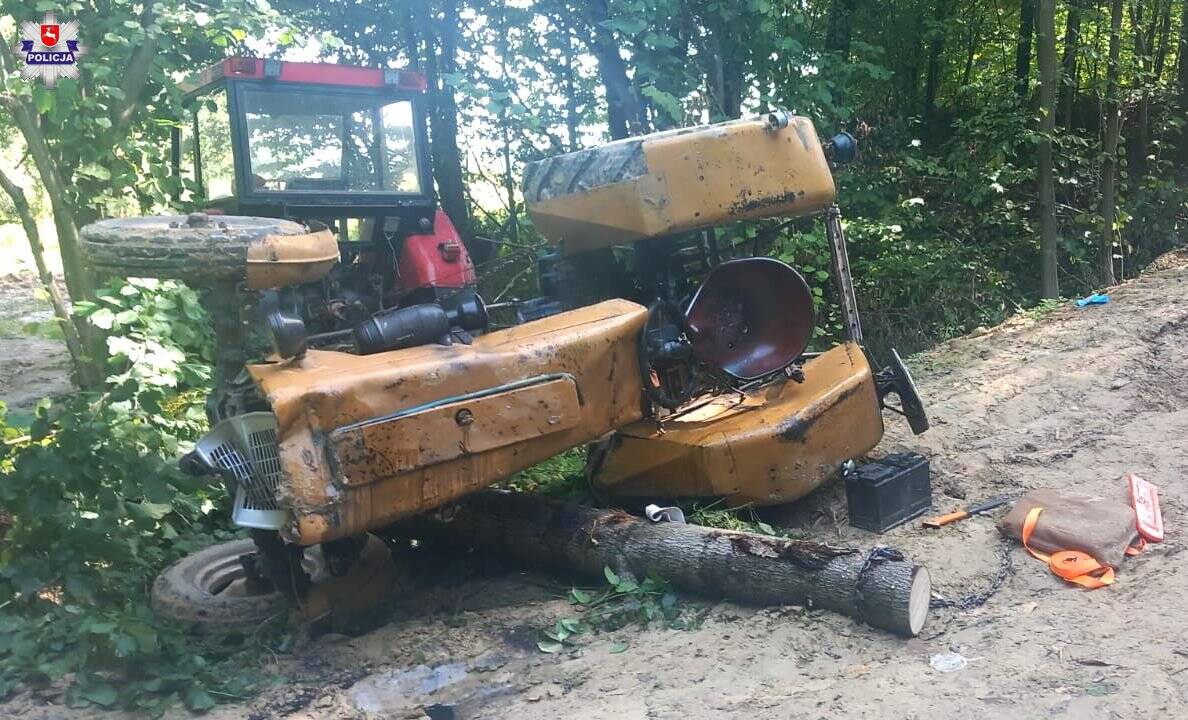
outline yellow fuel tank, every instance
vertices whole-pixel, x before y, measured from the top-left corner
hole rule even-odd
[[[529,164],[526,171],[524,193],[528,211],[539,231],[569,254],[742,220],[774,216],[801,216],[816,213],[833,203],[836,192],[829,165],[810,119],[776,114],[630,138]]]

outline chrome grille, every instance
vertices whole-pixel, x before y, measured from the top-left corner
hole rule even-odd
[[[266,412],[255,412],[231,417],[219,423],[197,443],[197,451],[209,465],[217,469],[234,487],[233,521],[242,526],[266,529],[280,529],[289,514],[277,500],[277,492],[284,475],[279,456],[278,438],[275,416]]]
[[[253,509],[268,510],[277,510],[276,493],[281,477],[281,469],[278,448],[277,435],[275,429],[269,429],[249,433],[249,450],[254,471],[250,481],[244,483],[247,499]]]

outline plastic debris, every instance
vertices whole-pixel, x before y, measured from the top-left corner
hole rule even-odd
[[[962,670],[968,665],[968,661],[963,655],[953,652],[939,653],[933,654],[930,659],[930,664],[933,669],[939,672],[946,673],[954,672]]]
[[[651,504],[645,507],[645,515],[652,523],[671,522],[683,524],[687,522],[684,514],[680,507],[661,507],[655,504]]]
[[[1076,306],[1083,308],[1090,305],[1099,305],[1108,303],[1110,299],[1109,295],[1100,293],[1096,293],[1075,301]]]

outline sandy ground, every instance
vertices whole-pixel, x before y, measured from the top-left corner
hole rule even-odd
[[[1188,269],[1166,260],[1163,268],[1112,291],[1109,305],[1081,309],[1063,307],[1042,318],[1021,317],[979,336],[955,340],[913,360],[914,370],[934,422],[927,435],[912,437],[903,422],[890,417],[881,452],[918,448],[933,460],[934,508],[947,511],[961,504],[1028,488],[1052,487],[1123,496],[1122,473],[1134,471],[1161,486],[1168,540],[1126,563],[1112,588],[1088,592],[1065,584],[1017,547],[1010,551],[1014,568],[1002,590],[978,611],[934,610],[920,638],[903,640],[832,614],[795,607],[753,608],[722,602],[684,600],[706,614],[700,629],[683,631],[629,629],[591,636],[572,652],[548,656],[535,649],[539,629],[573,612],[561,597],[568,582],[468,559],[418,571],[384,625],[361,636],[327,635],[278,663],[291,681],[245,704],[220,706],[209,718],[324,720],[335,718],[719,718],[923,718],[952,713],[993,718],[1102,718],[1179,717],[1188,698],[1188,630],[1182,622],[1188,603],[1188,573],[1179,572],[1188,489]],[[998,566],[1001,546],[994,525],[1002,510],[933,532],[913,523],[880,537],[847,527],[842,490],[833,484],[803,502],[783,519],[827,542],[856,545],[891,543],[930,568],[937,591],[960,594],[986,587]],[[29,718],[67,717],[68,711],[25,696],[8,705],[8,713]],[[940,673],[929,666],[932,653],[961,652],[969,664],[958,672]]]
[[[36,299],[33,290],[39,286],[35,276],[27,273],[0,276],[0,401],[6,402],[11,415],[26,414],[32,411],[38,401],[44,397],[69,393],[72,387],[68,377],[69,367],[69,356],[61,340],[35,333],[31,334],[23,329],[30,323],[50,324],[54,318],[48,302]]]

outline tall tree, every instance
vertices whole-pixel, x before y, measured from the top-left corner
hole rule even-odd
[[[941,61],[952,0],[939,0],[936,6],[933,20],[931,24],[928,43],[928,59],[926,71],[924,98],[924,115],[927,120],[931,120],[935,112],[936,98],[941,76]]]
[[[1017,40],[1015,65],[1016,91],[1020,97],[1024,97],[1028,94],[1032,51],[1032,40],[1035,33],[1036,5],[1036,0],[1021,0],[1019,27]]]
[[[53,88],[22,78],[18,57],[9,51],[0,51],[0,105],[20,132],[28,153],[31,172],[48,197],[68,292],[73,301],[93,299],[97,281],[83,260],[79,245],[79,227],[106,214],[108,205],[131,199],[144,209],[165,201],[178,184],[167,169],[168,133],[181,95],[173,74],[177,68],[195,69],[209,63],[248,37],[256,37],[269,13],[248,0],[235,0],[213,8],[185,3],[140,5],[82,2],[70,4],[71,19],[79,21],[81,45],[92,49],[79,61],[79,78],[61,78]],[[102,382],[106,345],[91,325],[75,321],[82,342],[81,357],[75,357],[76,379],[86,388]],[[43,15],[27,3],[5,2],[0,9],[17,20],[39,22]],[[19,44],[6,36],[0,42],[7,49]],[[206,22],[195,22],[200,12]]]
[[[1055,129],[1056,95],[1058,81],[1055,34],[1055,0],[1036,0],[1036,27],[1040,90],[1040,137],[1038,146],[1039,184],[1039,204],[1041,235],[1041,293],[1044,298],[1055,298],[1059,296],[1057,257],[1057,232],[1055,200],[1053,156],[1053,136]]]
[[[1182,2],[1181,7],[1179,38],[1177,80],[1179,91],[1179,105],[1182,110],[1188,110],[1188,2]]]
[[[1112,285],[1115,281],[1113,262],[1114,230],[1116,214],[1116,159],[1118,142],[1121,130],[1121,119],[1119,89],[1119,62],[1121,39],[1123,0],[1112,0],[1110,33],[1104,104],[1106,114],[1102,150],[1101,185],[1101,211],[1100,250],[1102,258],[1101,272],[1104,282]]]
[[[469,252],[477,263],[487,262],[495,247],[489,243],[476,241],[471,226],[469,208],[465,198],[466,188],[458,132],[458,120],[459,111],[452,79],[458,71],[457,62],[460,20],[457,0],[441,0],[441,12],[433,24],[437,41],[437,52],[429,51],[429,58],[433,73],[431,89],[433,97],[430,121],[433,168],[442,208],[459,229]]]
[[[600,75],[605,89],[607,106],[607,118],[610,134],[613,139],[624,138],[644,131],[648,123],[641,101],[627,73],[627,65],[620,53],[620,45],[613,32],[607,25],[609,18],[608,0],[592,0],[585,5],[589,20],[588,47],[597,60]]]
[[[836,52],[844,59],[848,59],[852,41],[852,34],[853,18],[857,4],[857,0],[830,0],[825,39],[825,50],[832,52]]]
[[[1177,104],[1181,113],[1188,113],[1188,1],[1181,3],[1181,12],[1178,48],[1177,82],[1178,88],[1178,100]],[[1188,167],[1188,127],[1181,126],[1179,137],[1179,155],[1184,164]]]
[[[1081,41],[1082,0],[1069,0],[1063,44],[1062,66],[1062,78],[1059,97],[1059,121],[1065,128],[1071,128],[1073,111],[1077,88],[1078,63]]]

